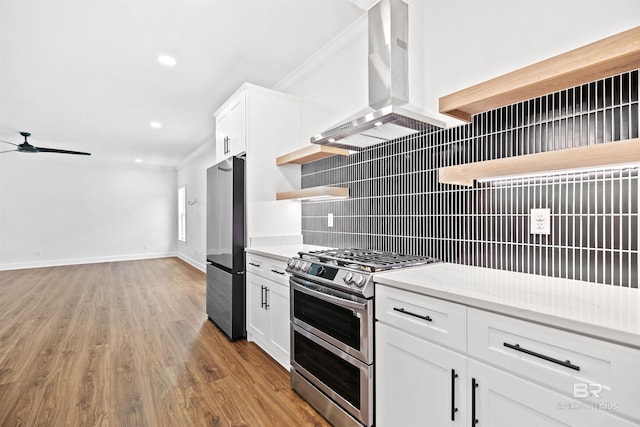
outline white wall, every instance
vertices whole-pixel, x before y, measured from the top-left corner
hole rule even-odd
[[[212,141],[202,145],[177,167],[177,187],[186,186],[187,201],[195,201],[194,205],[187,205],[187,241],[178,243],[178,256],[185,261],[202,270],[206,271],[206,170],[216,163],[215,145]]]
[[[276,166],[276,160],[278,156],[294,151],[302,146],[299,139],[300,131],[300,104],[299,99],[259,87],[249,86],[247,96],[248,115],[246,158],[246,226],[247,246],[254,246],[255,238],[278,236],[301,235],[301,207],[299,201],[284,200],[276,201],[277,192],[289,191],[301,188],[300,165]]]
[[[439,1],[435,0],[418,0],[413,7],[419,10],[424,24],[425,80],[424,97],[427,103],[426,108],[434,112],[438,110],[437,98],[448,94],[604,38],[640,25],[640,2],[636,0],[487,0],[478,1],[460,0]]]
[[[176,171],[170,168],[152,168],[134,164],[130,166],[102,163],[93,158],[41,154],[35,155],[11,153],[0,157],[0,269],[7,269],[170,256],[176,254],[177,216]]]
[[[481,0],[408,0],[410,33],[409,48],[411,101],[451,125],[460,124],[456,120],[437,113],[439,97],[606,37],[640,25],[640,0]],[[345,119],[368,105],[367,84],[367,66],[366,17],[362,17],[274,87],[279,90],[298,96],[302,99],[301,141],[308,141],[311,136]]]
[[[343,122],[345,118],[356,115],[368,105],[367,56],[367,17],[365,13],[363,16],[326,45],[276,85],[274,89],[298,96],[301,102],[300,146],[308,145],[310,137],[324,131],[329,126]]]

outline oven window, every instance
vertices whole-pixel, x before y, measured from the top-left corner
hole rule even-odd
[[[301,320],[311,326],[329,335],[352,348],[360,351],[360,329],[361,319],[354,314],[353,311],[319,299],[301,292],[294,291],[294,317]]]
[[[294,331],[294,360],[327,386],[359,410],[360,410],[360,369],[329,351],[325,349],[299,333]]]

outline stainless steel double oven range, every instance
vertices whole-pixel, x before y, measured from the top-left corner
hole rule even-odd
[[[337,249],[323,251],[299,252],[298,257],[290,258],[287,270],[290,274],[291,308],[291,383],[293,388],[335,426],[370,427],[374,422],[374,289],[373,276],[375,272],[436,262],[432,258],[358,249]]]

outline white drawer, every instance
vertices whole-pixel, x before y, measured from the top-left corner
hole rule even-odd
[[[383,285],[375,284],[375,306],[376,319],[387,324],[433,342],[464,352],[466,348],[466,306]]]
[[[287,265],[286,261],[277,260],[263,256],[247,253],[246,256],[246,271],[274,281],[284,285],[288,286],[288,275],[285,270]]]
[[[554,390],[568,397],[584,402],[586,406],[603,410],[618,415],[640,420],[640,370],[637,365],[640,361],[640,350],[635,349],[540,325],[480,310],[468,308],[468,355]]]
[[[262,276],[264,276],[264,272],[267,263],[260,257],[256,255],[246,253],[246,271]]]

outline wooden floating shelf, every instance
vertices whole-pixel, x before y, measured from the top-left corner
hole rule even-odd
[[[347,198],[349,195],[349,188],[337,187],[321,186],[319,187],[315,187],[303,189],[284,192],[278,192],[276,196],[276,200],[292,200],[299,199],[297,200],[313,199],[336,198]]]
[[[317,160],[336,155],[342,155],[344,156],[349,155],[349,150],[321,145],[314,144],[281,156],[276,159],[276,165],[279,166],[286,164],[305,164]]]
[[[583,84],[596,80],[640,68],[640,26],[523,68],[443,97],[439,98],[439,112],[469,122],[473,115]]]
[[[443,183],[473,186],[474,180],[483,179],[498,179],[516,175],[540,174],[581,169],[585,169],[630,164],[640,164],[640,138],[627,140],[545,152],[486,161],[446,167],[439,169],[439,182]]]

